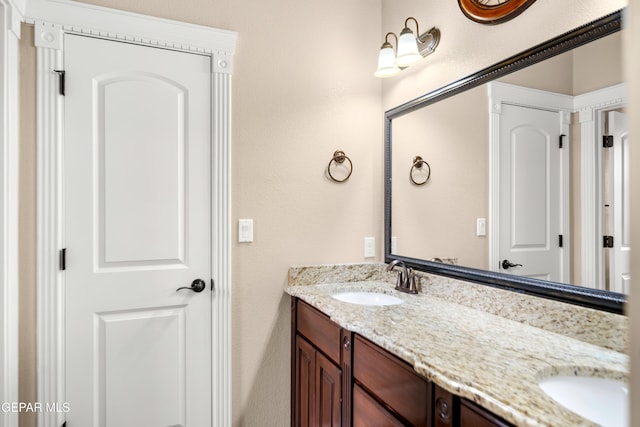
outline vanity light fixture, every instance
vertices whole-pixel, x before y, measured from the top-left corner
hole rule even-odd
[[[378,61],[378,67],[374,75],[381,78],[389,77],[397,74],[404,69],[420,61],[425,57],[434,52],[440,40],[440,31],[434,27],[420,35],[418,21],[414,18],[410,17],[405,20],[404,28],[401,31],[399,39],[394,32],[387,33],[379,54]],[[389,35],[393,35],[396,40],[397,52],[394,52],[393,47],[389,41]],[[416,24],[416,32],[419,36],[416,37],[408,25],[411,19]]]

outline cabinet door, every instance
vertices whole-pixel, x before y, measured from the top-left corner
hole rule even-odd
[[[328,426],[333,427],[337,427],[341,425],[341,387],[342,377],[341,370],[319,352],[316,352],[316,366],[315,370],[316,374],[316,413],[317,425],[321,427]]]
[[[314,420],[315,416],[315,372],[316,368],[315,357],[316,350],[306,341],[297,335],[295,350],[296,365],[295,378],[295,396],[294,423],[296,427],[304,427],[315,426]]]
[[[333,426],[350,427],[351,407],[350,387],[351,383],[351,333],[344,331],[327,317],[316,309],[301,301],[294,299],[292,303],[292,369],[291,373],[292,385],[291,425],[295,427],[320,426]],[[346,378],[343,373],[342,366],[347,370]]]

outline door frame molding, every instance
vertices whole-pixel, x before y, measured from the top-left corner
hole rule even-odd
[[[580,179],[581,191],[581,204],[580,208],[581,216],[581,283],[592,283],[594,288],[604,289],[604,255],[602,249],[602,238],[603,234],[602,219],[602,149],[601,136],[604,130],[601,113],[605,111],[628,105],[627,88],[626,82],[576,96],[574,102],[574,111],[579,113],[579,118],[581,133],[581,175]]]
[[[215,286],[212,296],[212,385],[212,425],[231,425],[231,223],[230,151],[231,147],[231,86],[232,60],[238,34],[233,32],[137,14],[64,0],[31,0],[27,5],[26,21],[34,25],[37,54],[37,147],[38,151],[37,206],[37,401],[42,402],[64,402],[65,357],[64,352],[64,273],[59,270],[59,250],[65,247],[63,225],[62,185],[61,178],[63,169],[64,105],[58,91],[58,76],[52,71],[63,67],[63,33],[71,33],[207,55],[212,61],[211,91],[212,107],[211,129],[212,201],[212,276]],[[38,417],[38,427],[59,427],[64,421],[65,413],[43,412]]]
[[[19,41],[21,34],[22,10],[10,0],[0,0],[0,100],[0,130],[0,209],[0,379],[0,402],[19,402],[19,247],[18,243],[19,215]],[[0,411],[0,425],[8,427],[18,427],[19,413],[10,411]]]
[[[490,104],[489,146],[489,168],[490,172],[489,199],[489,269],[493,271],[499,271],[499,228],[495,224],[499,224],[500,200],[500,172],[498,167],[500,159],[499,134],[502,106],[505,104],[542,109],[558,113],[561,133],[567,135],[567,143],[561,151],[560,165],[561,169],[561,186],[560,191],[562,203],[561,210],[561,232],[564,236],[561,254],[561,268],[562,282],[569,283],[570,247],[570,171],[569,167],[570,157],[570,114],[573,110],[573,97],[571,96],[494,81],[487,84],[487,91]]]

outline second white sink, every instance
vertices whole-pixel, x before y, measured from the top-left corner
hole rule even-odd
[[[337,293],[332,295],[333,298],[341,301],[360,305],[379,306],[394,305],[402,303],[401,299],[391,295],[376,292],[356,291],[354,292],[345,292]]]
[[[603,426],[628,426],[628,386],[623,382],[611,379],[579,376],[553,376],[539,380],[539,385],[549,396],[568,409],[586,418]]]

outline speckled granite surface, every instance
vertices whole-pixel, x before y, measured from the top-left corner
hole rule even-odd
[[[426,278],[420,295],[408,295],[395,291],[390,283],[396,276],[385,273],[383,264],[335,265],[330,277],[341,280],[331,282],[320,272],[331,270],[330,266],[291,268],[287,293],[300,298],[324,312],[344,328],[360,334],[413,365],[416,371],[449,391],[472,400],[509,421],[521,426],[552,425],[592,425],[587,421],[558,405],[537,386],[538,379],[551,374],[582,374],[626,379],[628,370],[628,355],[588,342],[578,331],[580,327],[589,329],[592,315],[598,322],[600,312],[588,309],[574,310],[574,306],[553,301],[547,301],[561,306],[556,308],[526,300],[540,299],[464,282]],[[333,299],[331,294],[355,290],[371,290],[393,294],[404,301],[400,305],[375,307],[350,304]],[[518,297],[515,302],[501,292]],[[602,342],[608,342],[611,337],[602,337]],[[563,314],[562,307],[570,312]],[[599,341],[592,336],[590,341]]]
[[[421,277],[420,284],[421,292],[452,302],[573,338],[602,347],[626,353],[628,342],[628,318],[624,316],[536,297],[430,274],[418,273]],[[325,283],[341,283],[359,281],[383,281],[394,284],[397,272],[385,272],[386,264],[376,263],[348,264],[293,267],[289,271],[289,285],[294,286]]]
[[[307,266],[293,267],[289,269],[289,277],[288,281],[290,286],[297,286],[324,283],[338,283],[358,281],[377,280],[384,280],[393,279],[396,273],[385,273],[385,264],[375,263],[366,263],[362,264],[317,265],[313,266]]]

